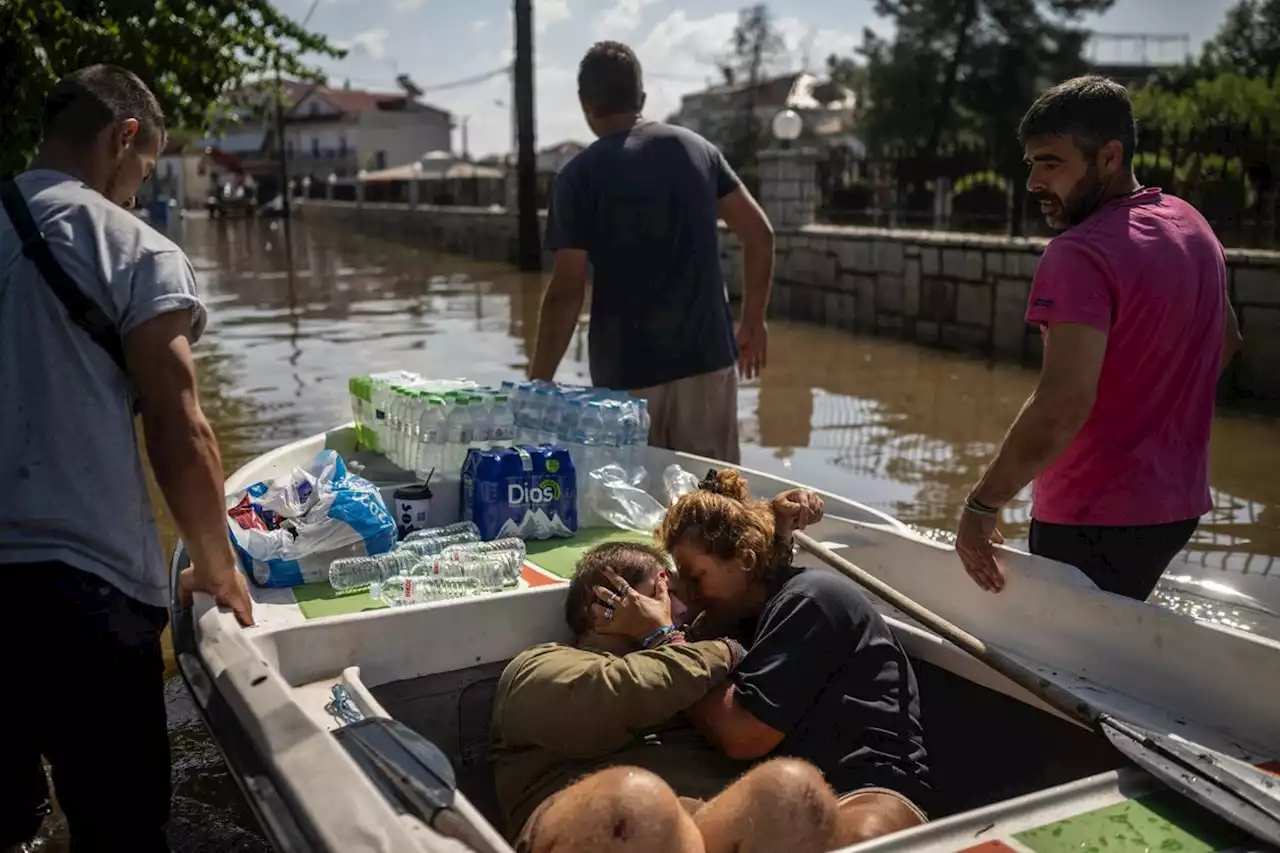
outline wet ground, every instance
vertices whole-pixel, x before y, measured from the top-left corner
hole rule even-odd
[[[403,367],[428,375],[496,382],[522,375],[533,346],[542,279],[394,244],[294,225],[292,273],[280,224],[190,219],[169,228],[190,255],[212,316],[208,332],[197,348],[202,400],[219,436],[228,472],[272,447],[350,419],[346,383],[350,375]],[[889,340],[778,322],[770,327],[769,368],[739,393],[744,464],[851,497],[942,536],[952,528],[963,500],[1034,384],[1035,373]],[[1280,638],[1280,419],[1222,410],[1214,427],[1211,472],[1215,506],[1183,556],[1170,569],[1155,596],[1161,604],[1192,615]],[[174,766],[175,798],[171,837],[175,851],[254,851],[266,849],[176,678],[168,686]],[[585,326],[573,342],[558,379],[587,380]],[[1007,513],[1001,527],[1011,541],[1025,539],[1029,507],[1025,495]],[[36,849],[65,850],[56,821]]]

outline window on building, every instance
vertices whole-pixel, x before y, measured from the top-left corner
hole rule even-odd
[[[338,143],[338,157],[345,157],[348,152],[348,146],[345,134],[339,136]]]
[[[387,156],[385,151],[380,150],[375,153],[375,168],[380,170],[387,168]]]
[[[318,158],[320,155],[320,140],[318,136],[311,136],[311,156]]]

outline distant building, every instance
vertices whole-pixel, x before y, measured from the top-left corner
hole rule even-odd
[[[313,180],[325,180],[331,173],[344,178],[362,170],[375,171],[416,160],[429,151],[450,151],[453,121],[450,112],[421,102],[409,93],[385,93],[315,86],[299,99],[285,114],[285,144],[291,177],[310,176]]]
[[[803,135],[832,144],[852,144],[860,146],[854,137],[854,117],[857,100],[853,91],[806,72],[797,72],[762,81],[753,87],[748,84],[720,84],[682,97],[681,108],[671,121],[700,134],[719,145],[724,146],[735,122],[754,100],[754,113],[761,126],[767,130],[775,115],[783,109],[792,109],[800,115],[804,123]]]

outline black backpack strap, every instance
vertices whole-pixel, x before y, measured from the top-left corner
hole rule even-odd
[[[128,376],[128,370],[120,337],[111,321],[91,299],[84,294],[55,258],[48,244],[38,227],[16,183],[8,179],[0,187],[0,200],[22,244],[22,252],[36,267],[41,277],[64,307],[72,322],[87,333]]]

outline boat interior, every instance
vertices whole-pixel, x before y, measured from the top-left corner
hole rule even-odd
[[[208,710],[215,694],[230,712],[209,724],[228,759],[238,743],[259,757],[256,766],[232,766],[252,800],[278,800],[307,826],[308,849],[340,849],[361,837],[359,826],[387,832],[386,809],[396,812],[408,846],[385,844],[376,849],[506,851],[488,753],[491,710],[498,679],[506,663],[532,644],[569,640],[563,617],[564,585],[554,584],[507,593],[245,629],[203,597],[178,642],[179,662],[200,704]],[[1279,645],[1204,626],[1150,606],[1101,594],[1073,568],[1009,551],[1016,579],[1000,597],[980,592],[959,570],[952,551],[844,498],[826,495],[828,516],[809,532],[851,560],[935,611],[1029,664],[1046,679],[1088,692],[1097,705],[1254,763],[1280,754],[1280,680],[1274,662]],[[882,611],[915,665],[936,795],[931,824],[901,835],[940,831],[982,808],[983,825],[1069,798],[1084,785],[1116,785],[1140,777],[1106,741],[886,605]],[[375,770],[360,769],[332,734],[345,724],[330,706],[335,685],[343,686],[363,716],[398,721],[439,748],[453,767],[464,831],[456,831],[388,795]],[[322,438],[232,477],[228,491],[275,474],[324,446]],[[755,494],[770,494],[794,484],[746,471]],[[816,571],[830,571],[806,554],[798,560]],[[683,459],[690,471],[710,460]]]

